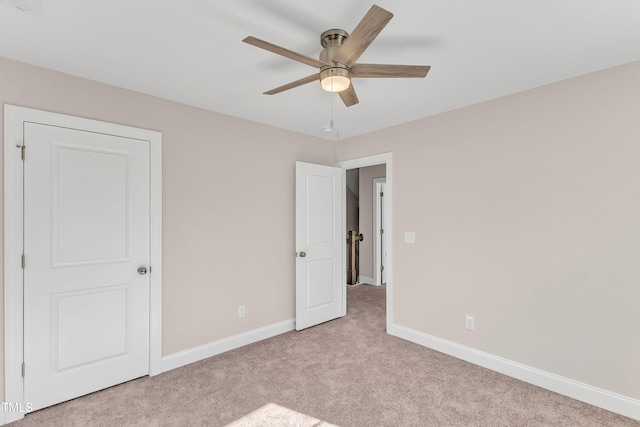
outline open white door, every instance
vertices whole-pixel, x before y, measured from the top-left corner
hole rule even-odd
[[[301,330],[345,315],[345,277],[343,277],[345,237],[342,232],[343,200],[343,169],[339,168],[300,162],[296,162],[296,329]]]
[[[374,244],[375,263],[374,266],[374,285],[380,285],[386,284],[386,259],[387,255],[386,226],[386,200],[385,196],[386,186],[386,178],[376,178],[373,180],[374,220],[374,228],[372,233]]]

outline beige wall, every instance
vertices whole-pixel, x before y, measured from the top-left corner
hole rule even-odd
[[[179,104],[0,58],[0,102],[155,130],[163,132],[163,269],[163,355],[171,354],[294,317],[294,174],[296,160],[333,165],[333,150],[330,142]],[[247,316],[239,320],[236,309],[239,304],[246,305]],[[0,139],[5,134],[0,120]]]
[[[385,177],[385,165],[377,165],[368,167],[360,168],[359,185],[359,231],[363,236],[363,240],[359,246],[359,275],[373,279],[374,277],[374,249],[373,245],[374,235],[374,225],[373,220],[374,216],[373,183],[373,178],[381,178]]]
[[[325,163],[385,152],[393,151],[394,307],[394,323],[636,399],[640,399],[640,309],[640,167],[640,96],[640,63],[630,64],[340,142],[332,143],[6,60],[0,59],[0,102],[162,131],[164,143],[164,247],[163,355],[167,355],[291,318],[294,314],[294,208],[294,160]],[[408,229],[417,233],[416,245],[404,245],[401,234]],[[470,332],[462,326],[465,313],[476,317],[476,331]],[[247,318],[237,319],[237,305],[247,306]],[[250,246],[252,257],[243,255]]]
[[[394,323],[639,400],[640,396],[640,96],[640,61],[351,139],[336,145],[339,160],[393,151]],[[403,244],[403,231],[416,231],[416,245]],[[464,315],[474,315],[476,327],[473,332],[464,329]]]

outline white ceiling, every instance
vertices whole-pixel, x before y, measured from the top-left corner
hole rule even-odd
[[[318,36],[329,28],[342,28],[350,33],[372,4],[372,0],[343,1],[239,0],[226,2],[211,0],[0,0],[0,56],[56,70],[202,108],[324,138],[343,139],[609,67],[640,60],[640,2],[636,0],[377,0],[377,4],[396,15],[361,57],[358,62],[427,65],[433,66],[426,79],[359,79],[354,81],[360,103],[347,109],[336,96],[324,92],[315,82],[270,97],[261,93],[313,73],[315,69],[241,42],[248,34],[315,58],[322,48]],[[21,12],[6,3],[35,4],[35,14]],[[322,131],[330,122],[333,96],[335,132]]]

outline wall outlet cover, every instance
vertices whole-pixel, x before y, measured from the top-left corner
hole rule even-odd
[[[415,244],[416,240],[415,232],[405,232],[404,235],[404,242],[410,244]]]
[[[465,316],[465,328],[470,330],[474,330],[474,318],[471,316],[467,316],[469,315]]]

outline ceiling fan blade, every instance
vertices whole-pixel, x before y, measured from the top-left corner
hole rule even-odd
[[[319,80],[319,73],[314,74],[309,76],[295,81],[271,90],[263,93],[269,95],[273,95],[293,88],[315,81]]]
[[[351,78],[424,78],[430,70],[431,66],[398,65],[381,64],[355,64],[351,69]]]
[[[290,50],[265,41],[251,36],[249,36],[242,40],[244,42],[277,54],[288,58],[311,66],[317,68],[323,67],[331,64],[306,56]]]
[[[350,84],[348,88],[345,90],[338,93],[339,95],[346,107],[349,107],[358,103],[359,103],[359,101],[352,84]]]
[[[374,4],[356,27],[351,34],[340,47],[333,57],[332,61],[346,65],[347,67],[351,67],[392,18],[393,14]]]

